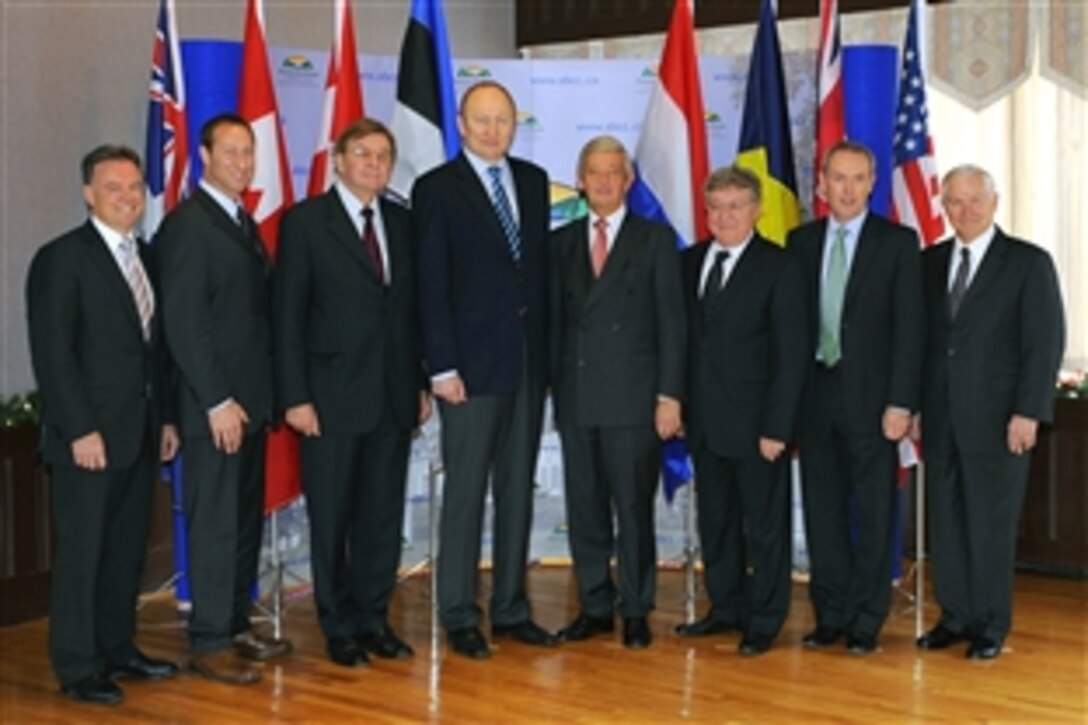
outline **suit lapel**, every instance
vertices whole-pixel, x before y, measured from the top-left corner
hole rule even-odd
[[[853,258],[850,264],[843,304],[843,310],[849,309],[861,283],[865,278],[867,269],[879,253],[878,244],[873,234],[870,233],[873,222],[872,214],[867,214],[859,234]],[[826,232],[822,237],[826,245]]]
[[[364,267],[370,279],[376,279],[373,263],[365,253],[361,237],[356,233],[356,229],[335,188],[331,188],[326,192],[325,199],[329,234],[357,263]]]
[[[510,256],[505,234],[501,226],[487,190],[467,158],[461,153],[455,166],[458,178],[457,185],[465,199],[467,206],[472,210],[473,216],[483,221],[487,231],[486,235],[506,256]],[[521,192],[517,190],[519,205],[521,202]],[[517,183],[515,178],[515,187],[521,187]],[[524,214],[524,206],[519,207]]]
[[[407,246],[409,238],[409,230],[401,226],[400,216],[390,211],[394,203],[382,198],[378,200],[381,206],[382,216],[389,259],[388,264],[390,271],[390,294],[395,294],[404,289],[409,279],[408,268],[411,263]]]
[[[611,250],[608,255],[600,277],[593,281],[585,306],[588,311],[599,300],[606,297],[609,290],[620,282],[628,265],[640,247],[644,233],[635,227],[628,213],[624,219],[617,233]],[[588,241],[588,215],[582,225],[583,234],[581,240],[582,257],[588,272],[591,268]]]
[[[84,228],[84,240],[88,247],[89,256],[94,264],[105,280],[107,285],[118,295],[127,316],[142,336],[142,326],[132,290],[123,275],[107,244],[93,224],[88,220]]]
[[[961,319],[966,311],[968,315],[975,305],[974,301],[990,287],[997,283],[1008,251],[1008,238],[997,228],[991,243],[961,301],[956,319]]]
[[[253,229],[253,237],[247,237],[238,222],[227,213],[206,191],[199,187],[193,197],[201,206],[213,224],[229,238],[259,259],[262,265],[268,267],[268,258],[260,239],[258,225],[250,216],[250,222]]]
[[[729,301],[743,293],[750,280],[757,277],[752,271],[758,267],[765,251],[762,245],[762,239],[758,234],[754,234],[743,254],[736,262],[727,280],[724,288],[714,301],[711,310],[712,318],[722,310],[730,309]]]

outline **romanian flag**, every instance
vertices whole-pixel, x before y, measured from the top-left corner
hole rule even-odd
[[[798,196],[786,93],[774,13],[770,0],[763,0],[758,28],[751,58],[737,159],[736,164],[757,173],[762,182],[762,215],[757,226],[761,236],[784,245],[787,232],[801,222],[801,209]]]

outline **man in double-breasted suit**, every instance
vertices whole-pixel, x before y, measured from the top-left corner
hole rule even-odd
[[[803,639],[807,647],[825,647],[845,637],[848,651],[862,656],[874,651],[891,602],[892,499],[897,475],[897,443],[909,432],[911,416],[918,406],[924,318],[919,244],[915,233],[866,209],[875,178],[875,162],[870,149],[856,142],[844,140],[828,151],[819,184],[831,210],[830,216],[796,228],[788,237],[787,248],[801,258],[810,291],[810,338],[815,344],[801,409],[799,436],[806,533],[811,566],[810,594],[818,626]]]
[[[486,80],[465,91],[458,118],[464,149],[456,158],[419,178],[413,187],[412,202],[419,271],[420,309],[424,356],[441,416],[442,451],[446,474],[443,492],[438,569],[439,616],[455,653],[474,658],[488,657],[491,651],[478,628],[482,613],[476,602],[483,505],[490,478],[494,498],[493,581],[490,614],[493,636],[512,638],[531,645],[554,646],[556,638],[533,622],[525,589],[525,572],[532,512],[532,488],[538,450],[547,370],[546,334],[548,179],[542,168],[507,155],[516,125],[516,107],[508,91],[498,83]]]
[[[164,410],[162,338],[147,246],[135,238],[134,229],[144,209],[144,185],[139,156],[127,147],[102,145],[88,153],[82,161],[83,196],[90,215],[89,220],[39,249],[31,264],[26,285],[30,351],[42,401],[42,454],[52,473],[54,526],[56,543],[50,604],[49,649],[51,663],[64,693],[85,703],[118,704],[124,697],[114,678],[160,679],[178,673],[174,664],[149,658],[135,648],[135,606],[145,551],[157,462],[171,458],[179,445],[177,431]]]
[[[997,196],[991,176],[980,167],[965,165],[951,170],[942,181],[943,206],[956,234],[923,253],[927,333],[921,417],[923,447],[927,468],[927,506],[935,592],[942,609],[938,624],[917,641],[921,649],[941,649],[966,640],[968,657],[987,660],[998,656],[1011,627],[1014,564],[1018,521],[1039,424],[1052,420],[1054,385],[1064,346],[1064,315],[1056,273],[1050,257],[1042,248],[1009,236],[994,224]]]
[[[612,630],[617,591],[610,573],[611,557],[617,555],[619,575],[619,610],[623,620],[623,645],[633,648],[647,647],[652,639],[646,616],[654,608],[656,556],[653,504],[658,479],[661,440],[674,436],[681,426],[686,330],[678,255],[672,230],[629,212],[624,201],[634,177],[631,159],[621,142],[607,135],[589,140],[579,155],[578,180],[588,202],[588,215],[554,232],[551,240],[550,321],[553,402],[563,450],[566,507],[581,610],[576,620],[559,632],[560,640],[574,641]],[[619,531],[613,535],[613,509]]]
[[[184,508],[189,530],[189,572],[193,607],[188,626],[192,649],[191,668],[204,677],[232,684],[255,683],[261,675],[247,660],[262,660],[289,652],[289,643],[260,636],[249,623],[250,594],[257,572],[263,514],[264,439],[272,412],[272,367],[270,266],[253,220],[242,206],[242,195],[252,179],[254,167],[254,135],[246,120],[226,113],[207,121],[201,132],[200,150],[205,172],[197,190],[166,217],[155,239],[160,265],[165,333],[178,376],[178,406],[185,459]]]
[[[688,401],[685,429],[695,465],[700,538],[711,609],[704,619],[676,628],[683,637],[737,630],[744,633],[738,649],[742,655],[757,655],[769,650],[788,612],[791,578],[789,454],[802,387],[810,364],[805,283],[799,260],[754,232],[761,210],[761,180],[750,171],[735,166],[718,169],[706,180],[705,191],[710,241],[688,249],[682,257],[689,324]]]
[[[286,410],[286,421],[302,435],[301,453],[311,538],[311,561],[319,620],[331,660],[346,667],[365,664],[369,654],[390,658],[410,657],[412,650],[388,625],[387,616],[401,554],[405,487],[412,430],[431,412],[421,367],[416,308],[415,264],[409,214],[403,207],[382,197],[395,159],[394,139],[384,125],[363,117],[348,126],[333,145],[333,161],[339,179],[326,193],[297,204],[283,217],[276,272],[275,307],[278,401]]]

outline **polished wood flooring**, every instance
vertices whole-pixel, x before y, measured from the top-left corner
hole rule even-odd
[[[1023,575],[1017,581],[1015,628],[1002,657],[987,663],[967,661],[961,648],[930,654],[914,647],[914,618],[909,600],[899,595],[877,652],[863,659],[838,650],[803,651],[799,640],[812,625],[805,584],[795,584],[792,613],[773,651],[753,660],[736,655],[736,636],[718,636],[696,641],[678,639],[671,633],[683,612],[683,574],[664,570],[659,577],[659,607],[650,621],[656,639],[649,650],[630,652],[609,636],[546,651],[503,641],[488,662],[469,661],[432,646],[427,578],[411,578],[400,587],[391,623],[416,647],[416,658],[405,662],[375,661],[368,669],[347,670],[328,663],[309,596],[298,595],[285,620],[297,653],[280,663],[264,665],[262,683],[246,688],[227,687],[186,675],[161,683],[125,683],[126,703],[114,709],[83,705],[61,698],[47,662],[45,619],[0,630],[0,722],[153,721],[208,723],[241,721],[382,722],[444,721],[458,723],[557,721],[597,722],[750,721],[954,721],[1085,722],[1088,681],[1088,583]],[[571,573],[565,568],[537,568],[529,574],[537,621],[556,630],[576,612]],[[148,599],[140,617],[140,644],[149,654],[184,660],[185,632],[169,598]],[[937,611],[929,604],[926,619],[931,624]]]

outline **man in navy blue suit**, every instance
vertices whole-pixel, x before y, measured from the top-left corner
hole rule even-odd
[[[495,507],[493,590],[490,605],[491,634],[539,646],[553,646],[557,639],[532,621],[524,582],[532,508],[532,486],[540,435],[547,363],[545,335],[547,282],[548,182],[545,172],[533,164],[507,155],[515,132],[516,105],[506,88],[487,80],[468,89],[461,102],[458,123],[465,149],[459,156],[418,179],[412,193],[417,250],[424,356],[442,420],[442,449],[446,473],[441,520],[438,589],[440,617],[454,652],[472,658],[489,657],[490,650],[479,629],[481,610],[476,602],[482,514],[490,477]]]

